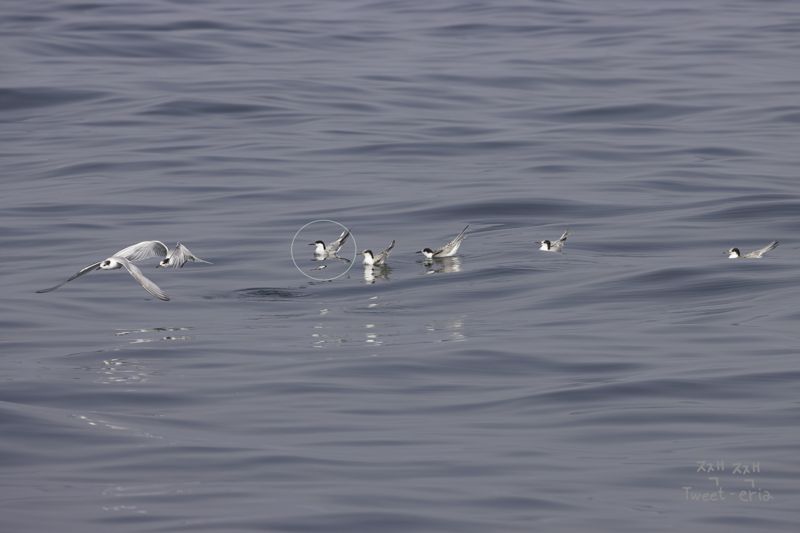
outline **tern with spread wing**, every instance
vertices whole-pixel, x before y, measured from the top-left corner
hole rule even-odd
[[[102,261],[97,262],[85,267],[65,281],[53,287],[36,291],[38,293],[46,293],[57,289],[68,282],[95,270],[113,270],[125,268],[130,275],[149,293],[153,296],[164,301],[168,301],[169,297],[153,282],[142,274],[140,269],[135,265],[126,257],[114,255]]]

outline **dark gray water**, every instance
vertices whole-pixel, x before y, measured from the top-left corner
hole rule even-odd
[[[0,65],[0,238],[3,296],[0,302],[0,530],[10,532],[303,531],[795,531],[800,517],[798,299],[800,295],[800,143],[800,5],[787,1],[554,2],[220,1],[17,1],[2,2]],[[289,251],[296,230],[319,217],[350,226],[359,248],[378,249],[397,238],[388,272],[366,281],[360,264],[334,282],[312,282],[294,268]],[[129,244],[147,239],[180,240],[215,265],[189,265],[180,271],[143,270],[173,298],[169,303],[152,299],[123,272],[95,272],[47,295],[34,293]],[[472,230],[457,260],[426,267],[413,251],[445,242],[469,222]],[[761,261],[729,261],[722,252],[731,246],[754,249],[776,238],[782,245]],[[532,240],[557,238],[566,227],[573,231],[563,255],[535,252]],[[309,247],[302,241],[298,264],[313,269]]]

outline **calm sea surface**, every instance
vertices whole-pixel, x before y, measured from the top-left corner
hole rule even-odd
[[[275,532],[796,531],[800,516],[800,239],[800,4],[792,1],[259,1],[7,1],[0,10],[0,532]],[[91,273],[48,295],[34,293],[131,243],[153,239],[183,242],[214,265],[189,264],[180,271],[154,269],[155,260],[140,266],[173,300],[152,299],[123,271]],[[397,241],[387,269],[373,272],[335,260],[319,271],[306,243],[339,235],[334,223],[304,224],[331,219],[353,230],[343,255]],[[457,259],[425,265],[414,251],[445,242],[468,224],[471,230]],[[722,251],[732,246],[755,249],[776,238],[782,245],[761,261],[728,261]],[[536,252],[533,240],[557,238],[566,228],[572,232],[563,255]]]

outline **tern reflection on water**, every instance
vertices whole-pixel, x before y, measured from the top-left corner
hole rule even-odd
[[[319,308],[317,318],[311,323],[310,342],[312,348],[322,350],[348,358],[372,357],[380,355],[380,347],[402,344],[410,337],[416,339],[415,342],[430,342],[435,343],[461,341],[467,340],[465,325],[469,315],[462,312],[454,314],[446,313],[433,319],[412,313],[407,316],[416,317],[409,322],[399,323],[391,318],[393,307],[393,301],[377,295],[360,301],[353,307],[349,306],[337,309]],[[352,348],[359,345],[375,349],[367,354],[354,352]],[[343,316],[352,316],[362,315],[362,320],[341,321]],[[407,310],[402,307],[396,310],[404,314]]]
[[[384,280],[388,280],[390,274],[392,270],[388,265],[376,266],[368,265],[364,265],[364,281],[369,284],[373,284],[379,279]]]
[[[466,336],[464,333],[464,322],[467,315],[462,315],[457,317],[428,323],[425,330],[429,333],[436,334],[439,338],[434,342],[457,342],[466,340]]]
[[[155,372],[140,361],[114,357],[102,360],[102,366],[96,371],[99,375],[95,382],[106,384],[123,384],[125,385],[146,383]]]
[[[421,263],[426,269],[426,274],[447,273],[457,273],[461,271],[462,262],[460,257],[456,256],[432,260],[426,260]]]
[[[161,374],[157,367],[143,357],[130,351],[133,345],[152,343],[190,341],[191,337],[184,332],[191,331],[192,327],[168,327],[118,329],[113,331],[114,337],[121,337],[117,343],[100,351],[103,356],[99,362],[93,361],[84,368],[96,374],[95,382],[105,384],[133,385],[147,383],[155,376]]]

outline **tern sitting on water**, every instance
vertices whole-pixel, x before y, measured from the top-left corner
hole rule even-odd
[[[369,266],[380,266],[384,265],[391,251],[395,245],[395,239],[389,244],[390,245],[375,256],[372,251],[367,249],[361,252],[364,257],[363,264]]]
[[[768,252],[772,250],[778,246],[778,241],[773,241],[762,248],[742,254],[738,248],[731,248],[724,253],[728,253],[728,258],[735,259],[741,258],[750,259],[758,259],[764,256]]]
[[[341,249],[351,232],[345,229],[337,239],[326,245],[323,241],[319,240],[308,244],[315,246],[314,254],[319,259],[323,259],[335,256]]]
[[[101,269],[106,270],[114,270],[124,267],[133,278],[150,294],[164,301],[168,301],[169,297],[153,282],[142,274],[141,270],[126,257],[115,255],[104,260],[92,264],[84,268],[65,281],[53,287],[36,291],[38,293],[44,293],[52,291],[60,287],[68,282],[95,270]]]
[[[569,231],[565,231],[557,241],[552,242],[549,240],[535,241],[539,246],[539,250],[543,251],[554,252],[561,252],[566,242],[568,235],[570,234]]]
[[[455,256],[461,244],[466,237],[466,232],[470,225],[467,225],[456,237],[446,244],[435,250],[428,248],[415,252],[418,253],[422,253],[425,259],[435,259]]]

